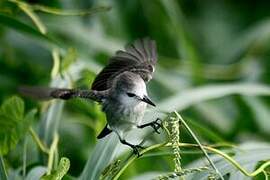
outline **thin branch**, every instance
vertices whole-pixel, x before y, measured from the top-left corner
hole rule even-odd
[[[203,147],[198,139],[191,129],[189,127],[185,121],[183,119],[180,114],[176,111],[173,112],[176,114],[176,115],[180,120],[191,135],[199,146],[202,151],[212,167],[219,176],[220,176],[221,180],[225,180],[224,179],[222,175],[217,168],[213,162],[210,158],[206,151],[205,151],[204,147]]]
[[[136,157],[138,156],[134,155],[132,156],[131,156],[121,169],[117,173],[112,179],[113,180],[117,180],[123,173],[132,162],[136,159],[138,158]],[[145,154],[145,153],[154,149],[156,149],[162,147],[166,145],[166,143],[163,143],[159,144],[153,145],[149,147],[144,149],[139,153],[144,154]]]
[[[27,14],[39,30],[42,34],[46,34],[47,32],[46,28],[45,26],[39,18],[31,8],[25,3],[18,2],[17,4],[20,9]]]
[[[47,175],[50,175],[52,170],[54,159],[54,155],[56,151],[59,140],[59,137],[57,133],[54,135],[54,138],[49,151],[49,155],[47,169],[48,167]]]
[[[30,127],[30,133],[34,141],[35,143],[36,141],[36,143],[42,152],[47,153],[45,154],[49,154],[49,150],[46,146],[40,139],[36,133],[33,129],[34,128]]]

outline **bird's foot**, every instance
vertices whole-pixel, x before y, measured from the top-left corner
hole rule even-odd
[[[160,118],[157,118],[155,121],[148,123],[138,126],[138,128],[143,128],[149,126],[151,126],[153,128],[156,133],[160,134],[160,131],[159,130],[162,126],[162,122]]]
[[[139,149],[144,149],[144,147],[140,145],[134,145],[130,143],[129,143],[125,140],[121,140],[120,138],[120,141],[121,143],[130,147],[133,149],[133,153],[137,155],[137,157],[143,156],[142,155],[141,153],[140,155]]]
[[[141,157],[142,155],[141,153],[140,155],[139,149],[144,149],[144,147],[139,145],[134,145],[130,147],[133,149],[133,153],[137,155],[137,157]]]
[[[160,134],[160,131],[158,131],[162,126],[162,122],[160,118],[157,118],[155,121],[151,122],[151,126],[155,131],[156,133]]]

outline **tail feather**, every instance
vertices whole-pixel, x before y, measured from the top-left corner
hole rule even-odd
[[[112,130],[108,128],[108,125],[106,125],[101,132],[97,137],[99,139],[100,139],[106,136],[112,132]]]
[[[47,100],[52,99],[51,94],[55,89],[54,88],[40,87],[21,86],[18,89],[19,93],[25,96],[30,97],[36,99],[43,100]]]
[[[54,98],[59,99],[67,100],[73,98],[86,98],[91,99],[98,102],[102,102],[102,99],[104,99],[106,95],[106,92],[101,92],[89,90],[80,90],[63,88],[59,88],[39,87],[34,87],[26,86],[22,86],[18,89],[21,94],[25,96],[30,97],[41,100],[49,100]]]

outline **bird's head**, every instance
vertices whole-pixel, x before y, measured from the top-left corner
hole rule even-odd
[[[113,87],[114,91],[114,94],[116,94],[118,99],[124,104],[132,106],[134,106],[140,103],[146,103],[150,105],[155,106],[155,105],[150,99],[147,94],[146,85],[143,79],[137,74],[130,72],[125,72],[118,76],[120,77],[115,78],[115,82]]]

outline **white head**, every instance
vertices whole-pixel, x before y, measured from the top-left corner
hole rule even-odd
[[[146,85],[143,79],[137,74],[130,72],[125,72],[121,73],[116,79],[115,77],[113,88],[112,87],[113,93],[119,101],[127,106],[135,106],[142,102],[145,103],[155,106],[155,104],[148,98],[147,94]]]

